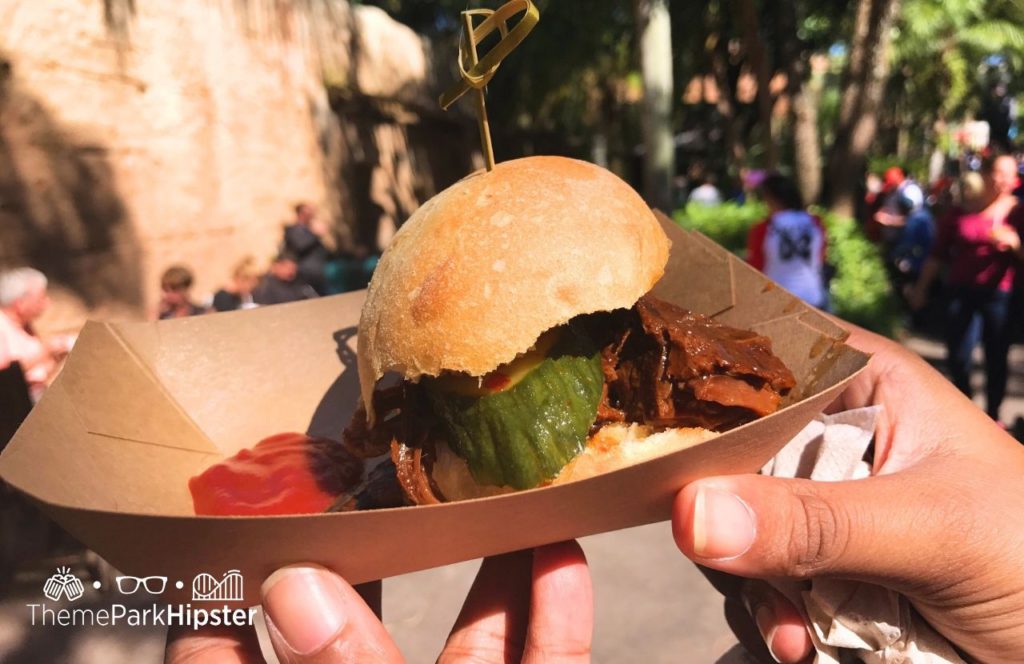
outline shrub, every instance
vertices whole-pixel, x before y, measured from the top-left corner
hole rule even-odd
[[[748,230],[755,224],[767,216],[767,207],[758,202],[742,204],[728,202],[715,206],[710,206],[697,203],[690,203],[675,212],[673,216],[676,222],[686,229],[699,231],[730,251],[742,257],[745,256]]]
[[[819,210],[826,228],[829,262],[836,270],[830,285],[830,301],[834,313],[843,319],[892,337],[898,332],[901,310],[892,288],[882,255],[878,248],[865,237],[859,225],[852,219],[840,217]],[[739,204],[730,202],[717,206],[690,204],[673,215],[676,222],[686,229],[699,231],[730,251],[741,257],[745,255],[747,234],[750,228],[768,215],[766,207],[760,203]]]
[[[823,212],[822,216],[828,239],[829,262],[835,267],[835,275],[830,283],[830,295],[834,313],[843,319],[893,338],[898,333],[902,314],[901,306],[892,286],[881,252],[878,247],[867,239],[858,223],[852,219]]]

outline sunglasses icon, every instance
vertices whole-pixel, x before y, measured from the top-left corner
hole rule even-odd
[[[140,587],[144,588],[147,593],[156,595],[164,592],[167,582],[167,577],[161,576],[138,577],[130,576],[116,576],[116,582],[119,592],[122,594],[128,595],[136,593]]]

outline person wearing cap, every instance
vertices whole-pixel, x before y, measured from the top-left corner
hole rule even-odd
[[[901,168],[893,166],[885,171],[878,209],[874,212],[868,232],[870,238],[885,245],[890,250],[893,245],[898,242],[906,217],[905,209],[916,210],[922,208],[925,202],[924,192],[914,179],[907,176]]]
[[[924,307],[930,288],[943,266],[948,266],[949,308],[947,316],[947,361],[953,383],[966,395],[972,396],[970,377],[973,352],[979,341],[983,343],[986,379],[986,409],[990,417],[998,421],[1001,404],[1005,396],[1008,377],[1008,356],[1013,327],[1011,300],[1020,238],[1012,223],[1011,214],[1018,203],[1012,192],[1017,182],[1017,164],[1012,156],[987,158],[982,165],[984,188],[978,197],[965,199],[966,207],[958,206],[939,224],[935,244],[907,301],[915,311]]]

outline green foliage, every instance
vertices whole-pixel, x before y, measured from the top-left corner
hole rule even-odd
[[[835,268],[835,275],[830,284],[830,295],[833,312],[841,318],[866,328],[892,337],[899,331],[901,308],[892,287],[881,253],[878,248],[865,237],[859,225],[852,219],[827,213],[822,215],[828,240],[829,261]]]
[[[866,238],[856,221],[815,210],[822,216],[827,233],[829,262],[835,269],[835,275],[830,283],[830,298],[833,312],[840,317],[853,323],[889,336],[894,336],[898,330],[901,311],[893,290],[879,249]],[[739,204],[727,203],[719,206],[706,206],[690,204],[673,215],[676,222],[686,229],[699,231],[730,251],[742,257],[745,253],[747,234],[752,226],[766,217],[767,210],[762,203]]]
[[[534,152],[537,143],[524,137],[547,140],[538,147],[585,156],[595,134],[603,134],[614,164],[617,160],[623,172],[639,137],[639,121],[633,110],[640,97],[630,79],[637,66],[635,47],[635,19],[631,4],[615,0],[589,0],[584,4],[551,0],[533,0],[541,14],[540,24],[505,61],[487,88],[489,116],[496,143],[508,135],[516,152]],[[472,8],[497,8],[502,0],[358,0],[363,3],[382,7],[396,19],[443,42],[450,60],[454,81],[456,46],[461,24],[459,12]],[[482,45],[484,52],[489,49],[490,40]]]
[[[925,125],[937,117],[956,121],[971,111],[979,91],[978,68],[987,56],[997,54],[1007,58],[1012,69],[1019,70],[1024,56],[1024,30],[1020,26],[1024,13],[1024,7],[1020,3],[997,0],[907,0],[903,5],[902,14],[893,43],[893,80],[890,86],[889,104],[906,104],[912,126]]]
[[[684,228],[699,231],[730,251],[742,257],[745,256],[749,228],[767,216],[767,207],[757,201],[743,205],[732,202],[727,202],[716,206],[710,206],[697,203],[690,203],[675,212],[673,216],[674,220]]]

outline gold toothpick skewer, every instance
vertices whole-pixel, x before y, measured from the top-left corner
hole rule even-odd
[[[486,107],[484,88],[475,90],[477,102],[477,117],[487,171],[492,171],[495,166],[495,161]],[[477,45],[475,39],[472,15],[468,12],[462,14],[467,45],[466,51],[470,62],[470,67],[475,67],[478,63]]]
[[[484,89],[494,75],[503,59],[516,48],[539,21],[540,15],[532,0],[510,0],[496,10],[483,9],[469,10],[462,12],[464,39],[460,46],[457,61],[461,76],[459,81],[440,96],[439,103],[444,110],[468,92],[476,91],[477,113],[482,147],[488,172],[495,168],[495,160],[486,108]],[[502,39],[481,58],[478,52],[478,44],[497,29]],[[523,14],[514,28],[509,28],[508,21],[518,14]],[[478,27],[473,25],[473,18],[477,14],[485,17]]]

